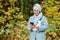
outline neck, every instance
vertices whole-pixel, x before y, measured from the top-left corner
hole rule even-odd
[[[41,13],[40,13],[37,15],[34,16],[37,17],[39,20],[41,18],[43,14]]]

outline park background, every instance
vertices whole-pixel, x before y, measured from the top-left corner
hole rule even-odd
[[[39,3],[41,5],[43,14],[47,17],[49,24],[48,25],[48,29],[46,31],[46,40],[60,40],[60,0],[0,0],[0,40],[29,40],[29,34],[30,32],[27,28],[27,24],[29,17],[33,15],[33,13],[32,8],[35,3]]]

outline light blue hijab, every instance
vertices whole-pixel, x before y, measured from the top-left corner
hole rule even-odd
[[[33,5],[33,10],[36,10],[41,11],[42,9],[40,5],[41,4],[37,4]]]
[[[34,23],[40,25],[41,23],[42,22],[38,19],[41,19],[43,15],[41,11],[42,9],[40,5],[41,4],[36,4],[33,6],[33,10],[37,10],[40,11],[39,15],[38,16],[34,15],[33,16],[35,20],[32,21],[36,22]],[[36,30],[34,29],[33,29],[34,31]]]

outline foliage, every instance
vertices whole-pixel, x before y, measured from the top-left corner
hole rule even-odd
[[[27,24],[25,23],[27,23],[23,17],[22,11],[21,13],[20,10],[19,5],[17,8],[16,4],[18,3],[15,3],[19,1],[15,0],[1,0],[0,3],[0,40],[24,40],[28,40],[29,36],[28,38],[29,34],[29,32],[26,27]],[[25,38],[26,39],[24,39],[24,38]]]
[[[43,11],[45,16],[47,17],[49,23],[48,27],[49,25],[47,32],[46,30],[47,34],[47,40],[60,40],[60,30],[59,32],[60,28],[60,22],[59,24],[60,20],[60,1],[54,0],[48,0],[45,2],[44,0],[42,3]]]
[[[37,0],[32,0],[34,1],[30,0],[29,1],[25,0],[21,1],[22,0],[0,0],[0,40],[29,40],[29,35],[30,31],[28,31],[26,25],[27,27],[27,21],[32,14],[33,13],[32,10],[32,6],[34,3],[38,3],[37,2]],[[60,40],[60,1],[56,0],[45,0],[41,1],[38,1],[40,3],[41,2],[41,6],[44,14],[47,18],[49,23],[48,27],[49,26],[46,32],[47,33],[46,36],[47,34],[46,40]]]

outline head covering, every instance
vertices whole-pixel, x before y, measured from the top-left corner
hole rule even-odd
[[[42,9],[40,5],[41,4],[36,4],[33,6],[33,10],[37,10],[40,11],[39,15],[38,16],[34,15],[33,14],[34,21],[33,19],[34,23],[35,24],[41,25],[41,20],[38,19],[41,19],[43,15],[41,11]],[[33,31],[37,31],[39,29],[34,29],[36,28],[32,29]]]
[[[37,20],[41,19],[43,15],[41,11],[41,14],[40,12],[38,16],[34,15],[34,18]]]
[[[36,10],[41,11],[42,9],[40,5],[41,4],[37,4],[33,5],[33,10]]]
[[[38,16],[34,15],[35,19],[37,17],[39,20],[43,15],[41,11],[42,9],[40,5],[41,4],[34,4],[33,9],[33,10],[37,10],[40,11],[39,15]]]

